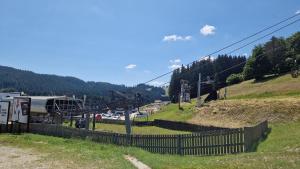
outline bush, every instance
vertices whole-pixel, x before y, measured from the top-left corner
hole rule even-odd
[[[243,81],[243,75],[241,74],[232,74],[226,79],[226,83],[229,85],[235,84],[239,83]]]

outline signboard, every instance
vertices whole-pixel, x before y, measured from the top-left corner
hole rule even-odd
[[[10,102],[2,101],[0,101],[0,124],[4,124],[7,125],[9,116]]]
[[[22,123],[28,123],[28,118],[30,111],[31,100],[30,98],[22,97],[14,97],[13,102],[13,106],[12,121]]]
[[[22,95],[20,94],[22,93],[18,92],[4,93],[0,92],[0,100],[5,100],[6,98],[13,97],[17,97]]]

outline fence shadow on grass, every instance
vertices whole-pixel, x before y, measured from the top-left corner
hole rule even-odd
[[[249,149],[249,152],[256,152],[258,147],[260,143],[265,142],[263,141],[267,140],[268,137],[272,130],[271,128],[268,128],[264,134],[265,135],[261,135],[263,136],[256,142],[252,144],[254,145]]]

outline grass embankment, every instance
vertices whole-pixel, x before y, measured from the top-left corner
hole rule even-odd
[[[227,168],[285,168],[300,168],[300,122],[299,122],[271,124],[272,130],[267,139],[260,144],[257,149],[257,152],[237,154],[238,155],[214,156],[202,157],[169,155],[153,154],[142,150],[138,148],[126,147],[121,147],[110,145],[99,144],[86,140],[66,139],[44,136],[30,134],[18,135],[0,134],[0,145],[24,148],[29,148],[40,153],[45,154],[40,162],[51,162],[50,168],[132,168],[131,164],[126,161],[123,157],[124,154],[129,154],[134,156],[146,164],[153,168]]]
[[[213,101],[208,104],[203,105],[203,107],[199,108],[195,114],[188,122],[197,124],[208,125],[220,126],[225,127],[237,127],[250,126],[258,123],[267,119],[269,123],[274,123],[291,122],[300,120],[300,98],[266,98],[264,99],[240,99]]]
[[[178,104],[170,104],[162,107],[161,110],[149,116],[147,120],[147,118],[138,119],[136,120],[144,121],[148,120],[151,121],[155,119],[159,119],[177,121],[186,121],[194,116],[196,100],[192,99],[191,103],[183,103],[181,104],[181,108],[180,110]]]
[[[292,78],[290,74],[286,74],[286,75],[279,76],[269,77],[261,81],[255,82],[255,80],[251,80],[245,81],[239,84],[234,85],[227,87],[227,98],[230,99],[250,99],[257,98],[255,99],[262,98],[273,98],[300,97],[300,78]],[[221,91],[220,95],[222,96],[224,93],[224,89],[221,89]]]
[[[189,122],[192,123],[204,125],[211,125],[223,127],[240,127],[252,125],[267,119],[271,123],[296,121],[300,119],[300,78],[292,78],[289,74],[281,76],[268,78],[263,81],[257,82],[253,80],[246,81],[238,84],[227,87],[227,93],[228,99],[209,102],[204,104],[201,108],[195,108],[195,100],[193,100],[192,104],[186,104],[189,106],[183,110],[178,110],[177,104],[171,104],[162,108],[162,110],[154,114],[150,119],[164,119]],[[220,95],[223,96],[224,89],[221,89]]]

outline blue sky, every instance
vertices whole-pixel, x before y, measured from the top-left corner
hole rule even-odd
[[[177,65],[188,63],[259,30],[294,14],[300,10],[300,0],[253,0],[249,1],[233,0],[229,1],[219,0],[204,1],[198,0],[84,0],[0,0],[0,65],[10,66],[21,69],[29,70],[39,73],[54,74],[66,76],[74,76],[87,81],[103,81],[117,84],[134,85],[148,80],[158,75],[169,71]],[[297,23],[275,34],[275,36],[288,36],[295,32],[300,30],[300,23]],[[250,54],[253,45],[236,52],[236,54]],[[167,82],[169,75],[153,83],[157,84]],[[231,50],[229,49],[219,53],[223,54]],[[259,41],[264,42],[270,38]]]

